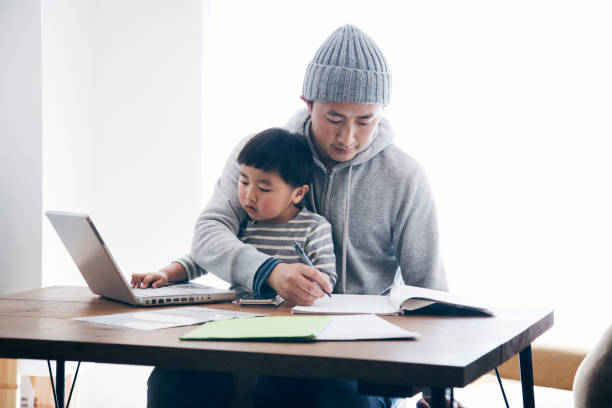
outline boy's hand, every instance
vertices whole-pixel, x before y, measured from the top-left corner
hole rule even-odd
[[[148,273],[132,274],[131,282],[132,288],[146,288],[150,286],[153,288],[158,288],[164,286],[168,284],[168,277],[166,272],[162,271],[157,271],[159,272]]]
[[[272,271],[266,281],[281,297],[294,303],[301,306],[308,306],[313,304],[315,300],[325,295],[321,288],[330,293],[333,289],[328,277],[316,269],[300,263],[293,264],[279,263]]]

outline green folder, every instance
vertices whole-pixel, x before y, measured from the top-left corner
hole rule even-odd
[[[317,335],[331,323],[332,316],[265,316],[260,317],[236,318],[232,319],[208,322],[180,337],[181,340],[314,340]]]

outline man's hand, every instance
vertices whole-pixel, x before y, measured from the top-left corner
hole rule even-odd
[[[314,268],[300,263],[293,264],[279,263],[272,271],[266,280],[267,284],[271,287],[283,298],[301,306],[308,306],[313,304],[315,300],[326,295],[321,288],[330,293],[333,289],[328,277]]]
[[[131,282],[132,288],[146,288],[150,286],[153,288],[158,288],[166,285],[169,283],[183,281],[187,279],[187,273],[181,264],[177,262],[173,262],[158,271],[150,273],[132,274]]]
[[[164,286],[168,284],[168,277],[166,273],[162,270],[158,271],[159,272],[148,273],[132,274],[131,282],[132,288],[146,288],[150,286],[153,288],[158,288]]]

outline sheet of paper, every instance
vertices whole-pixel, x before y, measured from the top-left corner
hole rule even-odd
[[[143,330],[152,330],[197,324],[209,321],[223,320],[241,317],[246,317],[263,316],[260,314],[249,313],[201,307],[177,307],[169,309],[151,310],[107,315],[73,318],[74,320],[93,323],[124,327]]]
[[[265,316],[250,318],[208,322],[180,337],[181,340],[240,340],[251,339],[290,340],[301,339],[305,340],[312,339],[328,325],[331,320],[331,316]]]
[[[316,340],[363,340],[384,339],[419,338],[419,333],[408,331],[390,323],[378,316],[371,314],[366,315],[341,315],[332,317],[332,322],[320,333],[316,335]]]
[[[292,308],[292,313],[332,314],[395,314],[399,311],[392,305],[388,296],[362,295],[333,294],[331,298],[325,296],[316,300],[312,306],[296,306]]]

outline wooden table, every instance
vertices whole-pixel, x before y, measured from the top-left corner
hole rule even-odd
[[[134,311],[139,309],[93,295],[84,287],[55,286],[16,294],[0,296],[0,357],[57,360],[58,382],[63,380],[64,361],[73,361],[162,366],[179,369],[202,369],[225,372],[244,372],[287,376],[354,380],[359,382],[360,390],[368,393],[410,397],[414,386],[432,387],[434,404],[441,407],[446,388],[464,387],[518,353],[520,357],[524,407],[535,407],[530,343],[553,325],[553,311],[541,309],[493,309],[496,317],[385,316],[385,320],[411,331],[419,332],[421,336],[418,341],[402,340],[287,343],[277,342],[180,341],[178,337],[194,327],[181,327],[150,331],[144,331],[73,321],[73,317],[89,316]],[[291,313],[289,306],[283,305],[276,309],[260,308],[242,308],[230,303],[215,303],[201,306],[283,315]],[[58,397],[63,407],[63,387],[57,385]]]

